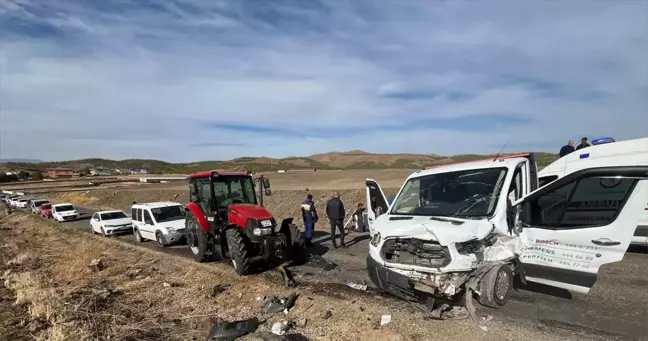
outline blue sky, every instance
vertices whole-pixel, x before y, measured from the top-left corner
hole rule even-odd
[[[211,160],[247,156],[281,157],[344,150],[448,154],[496,152],[509,139],[508,151],[557,151],[569,138],[613,136],[618,140],[648,136],[648,1],[504,1],[270,0],[122,0],[116,1],[72,0],[0,0],[0,158],[74,159],[87,157],[126,158],[155,158],[173,161]]]

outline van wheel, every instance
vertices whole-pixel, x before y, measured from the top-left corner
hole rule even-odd
[[[513,273],[509,265],[498,265],[489,270],[481,280],[479,286],[480,294],[478,300],[480,304],[492,308],[498,308],[506,304],[510,297],[513,286]]]
[[[134,234],[137,242],[139,243],[143,243],[145,241],[141,235],[139,229],[135,228],[134,230]]]
[[[162,233],[158,231],[157,233],[156,231],[156,240],[160,246],[165,247],[167,246],[166,242]]]

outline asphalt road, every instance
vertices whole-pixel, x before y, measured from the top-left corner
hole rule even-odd
[[[480,313],[490,314],[499,319],[513,323],[517,321],[534,325],[540,329],[581,335],[585,339],[604,338],[610,340],[648,340],[648,256],[645,249],[637,250],[631,248],[621,262],[607,265],[601,269],[598,280],[589,295],[574,294],[546,287],[524,287],[520,284],[508,303],[499,310],[478,307]],[[345,238],[349,248],[332,249],[329,233],[317,231],[314,240],[317,246],[311,250],[338,264],[339,270],[326,273],[321,280],[343,284],[349,280],[364,280],[371,285],[366,275],[365,259],[368,251],[368,237],[366,233],[352,233]],[[139,245],[169,253],[190,257],[190,252],[185,244],[175,245],[162,248],[154,241],[148,241]],[[67,226],[90,233],[89,218],[95,211],[79,207],[82,216],[81,220],[63,223]],[[295,268],[296,273],[316,275],[318,273],[307,266]],[[137,244],[133,234],[117,236],[123,240]]]

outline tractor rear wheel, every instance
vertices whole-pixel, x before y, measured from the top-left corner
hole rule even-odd
[[[185,226],[186,226],[185,230],[186,240],[194,259],[199,262],[204,262],[211,261],[213,257],[213,246],[209,240],[208,235],[201,229],[195,216],[189,211],[186,216]]]
[[[250,261],[247,243],[242,233],[236,228],[230,228],[226,233],[227,247],[229,251],[229,257],[238,275],[243,276],[248,274],[250,269]]]

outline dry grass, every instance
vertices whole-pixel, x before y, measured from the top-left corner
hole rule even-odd
[[[91,205],[97,202],[98,198],[85,194],[85,192],[70,192],[66,193],[61,193],[57,195],[57,202],[67,202],[78,205]]]

